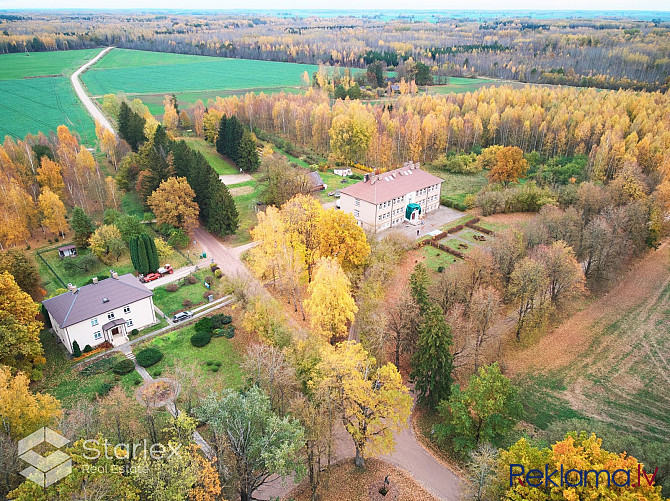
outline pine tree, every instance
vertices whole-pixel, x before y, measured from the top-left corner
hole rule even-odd
[[[147,256],[147,261],[149,265],[149,271],[156,271],[160,267],[158,255],[157,250],[155,244],[153,240],[148,234],[145,233],[141,235],[141,238],[144,242],[145,247]]]
[[[73,355],[76,358],[80,357],[82,354],[82,353],[77,341],[75,340],[72,345]]]
[[[231,116],[227,121],[224,140],[225,142],[225,154],[235,162],[239,161],[239,148],[244,132],[244,128],[243,126],[236,116]]]
[[[90,218],[81,207],[76,206],[73,210],[70,220],[70,225],[74,233],[73,239],[76,246],[81,249],[88,247],[88,241],[94,230],[92,222]]]
[[[137,271],[144,275],[148,274],[151,270],[149,268],[149,263],[145,241],[141,238],[139,238],[138,243],[138,264]]]
[[[226,115],[223,115],[221,118],[217,137],[215,146],[218,153],[222,155],[227,156],[228,152],[226,140],[228,119]]]
[[[451,374],[453,367],[453,357],[450,350],[453,340],[450,327],[446,322],[441,307],[431,302],[425,309],[422,322],[419,331],[419,337],[417,349],[412,359],[413,370],[410,376],[415,385],[419,403],[425,404],[434,409],[439,402],[449,397],[452,380]]]
[[[218,183],[211,191],[212,193],[206,216],[205,224],[207,229],[212,233],[223,236],[235,233],[238,227],[239,216],[235,203],[226,186],[222,183]]]
[[[138,246],[139,236],[133,236],[129,242],[129,250],[131,259],[134,269],[139,271],[140,264],[139,255],[139,251]]]
[[[245,131],[240,142],[238,153],[237,165],[245,172],[252,172],[257,171],[260,165],[260,161],[255,141],[249,132]]]

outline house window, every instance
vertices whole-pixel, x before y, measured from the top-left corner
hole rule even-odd
[[[360,199],[355,199],[355,206],[360,206]]]
[[[96,331],[94,334],[94,339],[97,340],[101,339],[102,337],[101,331]]]
[[[124,313],[130,313],[131,309],[130,306],[125,306],[123,310]]]
[[[133,321],[132,319],[128,319],[126,322],[126,326],[129,327],[133,326]]]
[[[107,314],[108,320],[111,320],[115,318],[114,312],[111,312]]]
[[[91,326],[94,326],[98,325],[98,320],[99,319],[95,318],[91,320]]]
[[[358,210],[354,210],[354,215],[355,217],[359,217],[359,212]]]

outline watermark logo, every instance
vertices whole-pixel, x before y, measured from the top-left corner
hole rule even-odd
[[[58,450],[69,442],[68,439],[48,428],[43,427],[18,442],[18,453],[19,457],[30,465],[30,466],[21,471],[21,475],[34,482],[42,487],[47,487],[57,482],[68,475],[72,472],[72,459],[65,453]],[[32,449],[44,443],[46,443],[57,449],[44,457]]]

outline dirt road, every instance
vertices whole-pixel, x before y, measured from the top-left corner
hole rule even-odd
[[[82,102],[84,106],[93,119],[101,124],[103,128],[107,129],[115,133],[115,132],[111,124],[101,111],[90,98],[84,88],[79,78],[80,75],[99,60],[106,54],[114,48],[112,47],[108,47],[102,51],[95,57],[83,65],[71,75],[71,82],[77,95]]]

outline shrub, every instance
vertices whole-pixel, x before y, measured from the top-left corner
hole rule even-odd
[[[445,156],[441,157],[433,161],[432,165],[434,168],[449,172],[456,173],[472,174],[482,171],[482,166],[480,162],[476,162],[476,155],[472,154],[459,154],[461,155]]]
[[[223,275],[221,270],[220,269],[216,269],[215,271],[214,269],[214,276],[217,278],[221,278],[222,276]]]
[[[213,277],[208,275],[208,276],[205,277],[205,282],[209,283],[207,284],[212,284],[213,282]]]
[[[165,286],[165,290],[168,292],[176,292],[178,289],[178,285],[175,283],[170,283]]]
[[[96,390],[96,395],[101,398],[105,396],[110,392],[113,387],[113,385],[107,382],[102,382],[104,383],[100,383]]]
[[[182,305],[187,308],[191,307],[193,305],[193,301],[191,301],[191,300],[187,298],[182,301]]]
[[[211,369],[212,372],[218,372],[219,370],[219,366],[213,366]]]
[[[83,351],[83,353],[89,353],[94,350],[93,349],[88,343],[84,348]]]
[[[163,370],[161,369],[155,369],[151,374],[153,378],[159,377],[163,374]]]
[[[139,386],[143,381],[143,378],[140,376],[138,376],[134,378],[133,381],[132,381],[135,386]]]
[[[206,361],[206,365],[208,366],[212,366],[214,363],[215,362],[211,360],[207,360],[209,361]]]
[[[112,368],[112,372],[114,372],[114,374],[121,375],[129,374],[131,372],[136,368],[132,360],[124,359],[115,364]]]
[[[135,336],[139,334],[139,330],[135,328],[133,330],[132,328],[131,335],[134,336]]]
[[[203,293],[203,297],[204,299],[208,299],[210,295],[214,295],[213,294],[209,289]]]
[[[217,361],[213,364],[217,367],[221,367],[222,363],[221,361]]]
[[[230,315],[220,314],[221,313],[210,316],[209,318],[212,324],[212,328],[217,328],[219,329],[232,322],[232,318]]]
[[[163,353],[159,350],[155,348],[146,348],[138,353],[136,356],[136,360],[139,366],[146,368],[154,365],[160,361],[163,357]]]
[[[443,266],[439,266],[437,269],[438,273],[443,273],[445,269],[445,267]]]
[[[199,348],[206,346],[211,341],[212,335],[210,332],[206,332],[200,331],[202,332],[197,332],[191,336],[190,340],[192,345]]]
[[[94,375],[101,374],[111,369],[115,364],[115,360],[112,356],[95,361],[88,365],[80,371],[80,375],[88,377]]]
[[[81,357],[82,353],[77,341],[75,340],[72,345],[73,355],[76,358]]]
[[[211,332],[213,329],[213,322],[211,318],[207,317],[202,318],[196,322],[195,327],[195,331],[198,332]]]
[[[210,263],[210,268],[212,272],[219,267],[218,266],[216,263],[212,263],[211,265]]]
[[[194,284],[198,282],[198,280],[196,276],[194,275],[189,275],[186,279],[186,281],[190,284]]]
[[[224,337],[228,338],[226,339],[231,339],[234,337],[235,333],[235,327],[231,325],[224,329]]]

